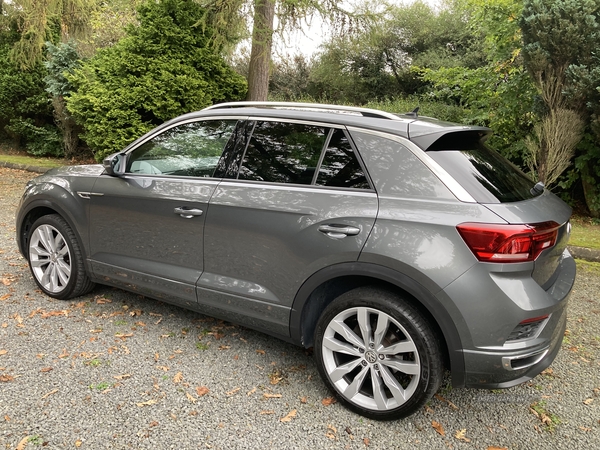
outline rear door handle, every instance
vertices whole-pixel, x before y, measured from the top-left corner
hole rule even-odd
[[[199,216],[203,214],[203,210],[199,209],[190,209],[183,207],[176,207],[174,210],[175,213],[180,215],[182,217],[188,219],[192,218],[195,216]]]
[[[345,238],[343,237],[357,235],[360,233],[361,229],[358,227],[343,225],[331,224],[333,225],[322,225],[318,227],[319,231],[325,234],[330,237],[338,239]]]

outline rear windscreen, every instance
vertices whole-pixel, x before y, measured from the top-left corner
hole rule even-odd
[[[482,203],[500,203],[515,202],[530,199],[536,195],[535,191],[531,191],[535,183],[515,166],[497,152],[488,147],[480,141],[478,133],[468,132],[459,132],[445,135],[427,149],[427,154],[433,159],[467,190],[476,201]]]

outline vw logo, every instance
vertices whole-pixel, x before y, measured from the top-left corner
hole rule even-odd
[[[377,355],[372,351],[367,351],[365,355],[365,359],[370,363],[375,363],[377,360]]]

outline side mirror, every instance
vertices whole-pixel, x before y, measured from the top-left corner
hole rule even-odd
[[[125,153],[115,153],[106,157],[103,161],[103,165],[105,170],[108,175],[113,176],[120,176],[124,174],[126,166],[127,156]]]

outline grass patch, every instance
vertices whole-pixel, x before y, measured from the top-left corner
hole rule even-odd
[[[556,415],[548,411],[547,408],[546,402],[542,401],[541,402],[537,402],[530,405],[530,410],[535,416],[539,418],[542,425],[545,429],[551,432],[555,431],[556,428],[561,422],[560,418]]]
[[[569,242],[570,245],[596,249],[600,249],[600,224],[597,219],[593,219],[575,216],[571,219],[572,227],[571,236]]]
[[[576,260],[577,266],[578,271],[582,271],[596,275],[600,275],[600,263],[596,262],[592,262],[579,259]]]
[[[35,157],[22,155],[0,154],[0,162],[5,162],[22,165],[42,167],[47,169],[64,166],[68,163],[61,159]]]

